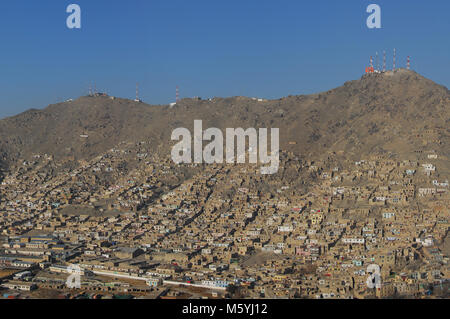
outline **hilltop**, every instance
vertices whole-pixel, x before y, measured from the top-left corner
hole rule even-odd
[[[268,127],[280,127],[280,148],[308,157],[321,156],[331,152],[345,153],[349,157],[359,157],[363,154],[391,152],[407,156],[422,148],[434,149],[439,148],[445,155],[449,155],[448,139],[450,123],[449,90],[414,72],[401,69],[394,72],[364,75],[361,79],[347,82],[339,87],[319,94],[291,96],[275,100],[260,100],[244,97],[216,98],[207,100],[183,99],[174,106],[154,106],[125,99],[102,96],[96,97],[81,97],[73,101],[51,105],[41,110],[30,110],[16,116],[0,120],[0,149],[4,163],[9,164],[37,153],[52,155],[56,158],[89,159],[123,142],[147,141],[156,152],[170,152],[170,137],[172,130],[178,127],[185,127],[192,130],[194,119],[202,119],[204,128],[217,127],[223,130],[228,127]],[[433,137],[427,143],[417,143],[411,139],[418,134],[428,134]]]

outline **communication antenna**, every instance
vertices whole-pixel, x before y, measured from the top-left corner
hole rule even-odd
[[[407,70],[410,70],[410,56],[408,56],[407,59]]]
[[[370,56],[370,67],[373,68],[373,58],[374,57]]]
[[[139,83],[136,83],[136,97],[135,101],[137,102],[140,101],[139,96]]]
[[[396,50],[394,47],[393,65],[393,71],[397,70],[396,69]]]
[[[176,101],[178,104],[179,100],[179,95],[180,97],[179,92],[179,86],[176,86]]]
[[[386,72],[386,51],[383,51],[383,72]]]
[[[92,83],[90,83],[89,86],[89,96],[90,96],[94,95],[92,93]]]
[[[380,71],[379,59],[378,52],[376,52],[376,70],[379,71]]]

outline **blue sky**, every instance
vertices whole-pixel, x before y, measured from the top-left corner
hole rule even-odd
[[[139,81],[143,100],[152,104],[165,104],[175,100],[175,86],[179,84],[181,97],[245,96],[271,98],[324,91],[360,77],[368,63],[370,55],[387,50],[390,69],[393,47],[397,48],[399,66],[404,67],[407,55],[412,55],[412,69],[448,87],[450,82],[449,0],[371,0],[316,0],[312,1],[290,0],[131,0],[123,1],[101,0],[2,0],[0,4],[0,117],[14,115],[31,108],[40,108],[63,99],[74,98],[87,94],[89,83],[94,80],[98,88],[112,95],[134,99],[135,85]],[[71,30],[66,27],[66,7],[72,3],[79,4],[82,10],[82,30]],[[382,29],[368,29],[366,7],[372,3],[380,4],[382,11]]]

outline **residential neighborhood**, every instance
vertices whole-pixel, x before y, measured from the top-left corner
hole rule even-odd
[[[450,211],[448,172],[440,172],[440,162],[449,160],[437,152],[421,153],[417,161],[396,158],[393,154],[363,158],[357,161],[341,160],[342,154],[331,153],[322,161],[306,161],[289,152],[281,152],[280,172],[273,176],[260,175],[258,165],[176,165],[167,158],[152,155],[145,150],[145,142],[135,144],[125,143],[90,161],[79,161],[79,167],[70,167],[46,154],[35,155],[32,161],[23,161],[14,174],[6,175],[0,186],[0,231],[1,235],[0,264],[1,292],[4,297],[31,298],[39,296],[109,298],[120,296],[172,299],[183,298],[346,298],[434,298],[447,296],[450,275],[448,234]],[[370,265],[378,265],[381,279],[372,289],[368,283]],[[72,274],[80,275],[79,287],[70,288],[67,283]],[[312,187],[302,187],[309,180]]]

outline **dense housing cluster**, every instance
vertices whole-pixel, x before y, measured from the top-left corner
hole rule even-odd
[[[291,153],[282,152],[279,174],[271,176],[260,175],[257,165],[175,165],[168,158],[151,155],[144,143],[125,143],[90,161],[80,161],[78,166],[70,166],[47,155],[35,155],[32,161],[24,161],[1,182],[0,229],[3,240],[0,255],[0,266],[5,272],[2,287],[33,296],[46,291],[77,295],[84,292],[94,295],[110,296],[124,294],[157,298],[236,296],[258,298],[350,298],[412,296],[442,296],[448,291],[449,265],[444,242],[449,230],[449,188],[447,172],[439,171],[439,162],[449,160],[435,152],[421,153],[416,161],[397,159],[391,154],[352,161],[343,159],[342,154],[330,153],[322,160],[313,162],[302,159]],[[372,264],[380,265],[382,282],[375,290],[367,287],[367,267]],[[75,291],[65,286],[72,265],[77,265],[82,269],[81,288]]]

